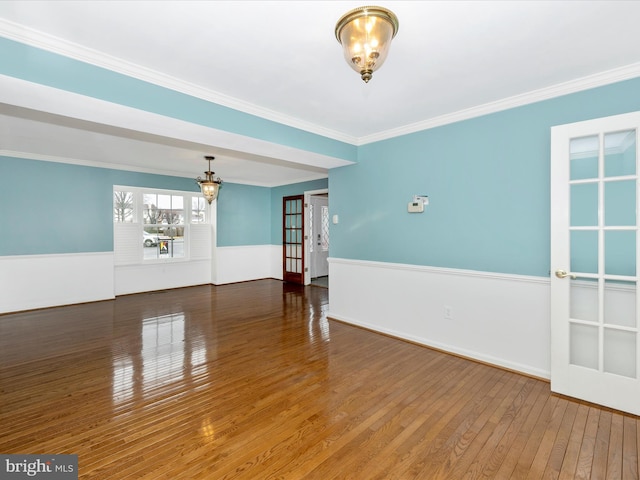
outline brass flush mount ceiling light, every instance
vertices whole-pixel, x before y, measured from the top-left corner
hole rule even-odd
[[[215,178],[213,176],[215,172],[211,171],[211,162],[216,157],[210,156],[203,157],[209,162],[209,167],[208,171],[205,171],[206,178],[197,177],[197,180],[196,180],[200,187],[203,195],[205,197],[209,204],[211,204],[213,200],[217,198],[222,181],[219,177]]]
[[[373,72],[381,66],[387,57],[391,41],[397,33],[399,26],[398,20],[394,13],[385,8],[374,6],[363,6],[348,12],[339,19],[335,28],[335,34],[338,41],[343,47],[344,55],[347,62],[355,71],[361,74],[361,78],[367,83],[372,77]]]

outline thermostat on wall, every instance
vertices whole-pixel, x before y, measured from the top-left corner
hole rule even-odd
[[[424,212],[424,206],[429,203],[429,197],[426,195],[414,195],[413,201],[408,203],[408,213],[420,213]]]
[[[409,202],[408,205],[408,212],[411,213],[420,213],[424,212],[424,204],[421,200],[416,202]]]

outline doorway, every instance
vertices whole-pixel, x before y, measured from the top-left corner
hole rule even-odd
[[[309,264],[309,270],[312,285],[328,287],[329,224],[328,201],[328,194],[321,195],[311,195],[309,205],[309,216],[310,220],[308,230],[310,235],[309,248],[310,259]]]
[[[329,238],[329,196],[328,189],[320,189],[322,190],[309,191],[304,193],[305,203],[305,238],[306,242],[305,249],[305,263],[308,267],[305,271],[305,285],[310,285],[328,288],[329,280],[328,260],[330,247]]]

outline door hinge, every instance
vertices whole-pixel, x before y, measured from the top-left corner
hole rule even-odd
[[[309,270],[309,268],[307,267],[305,267],[305,272],[308,272]]]

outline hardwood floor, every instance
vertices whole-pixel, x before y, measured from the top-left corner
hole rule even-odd
[[[365,479],[457,479],[478,478],[521,479],[558,478],[638,480],[640,419],[551,394],[546,382],[452,356],[327,319],[328,289],[284,284],[273,279],[223,286],[205,286],[121,297],[116,300],[0,316],[0,453],[78,453],[80,479]]]

